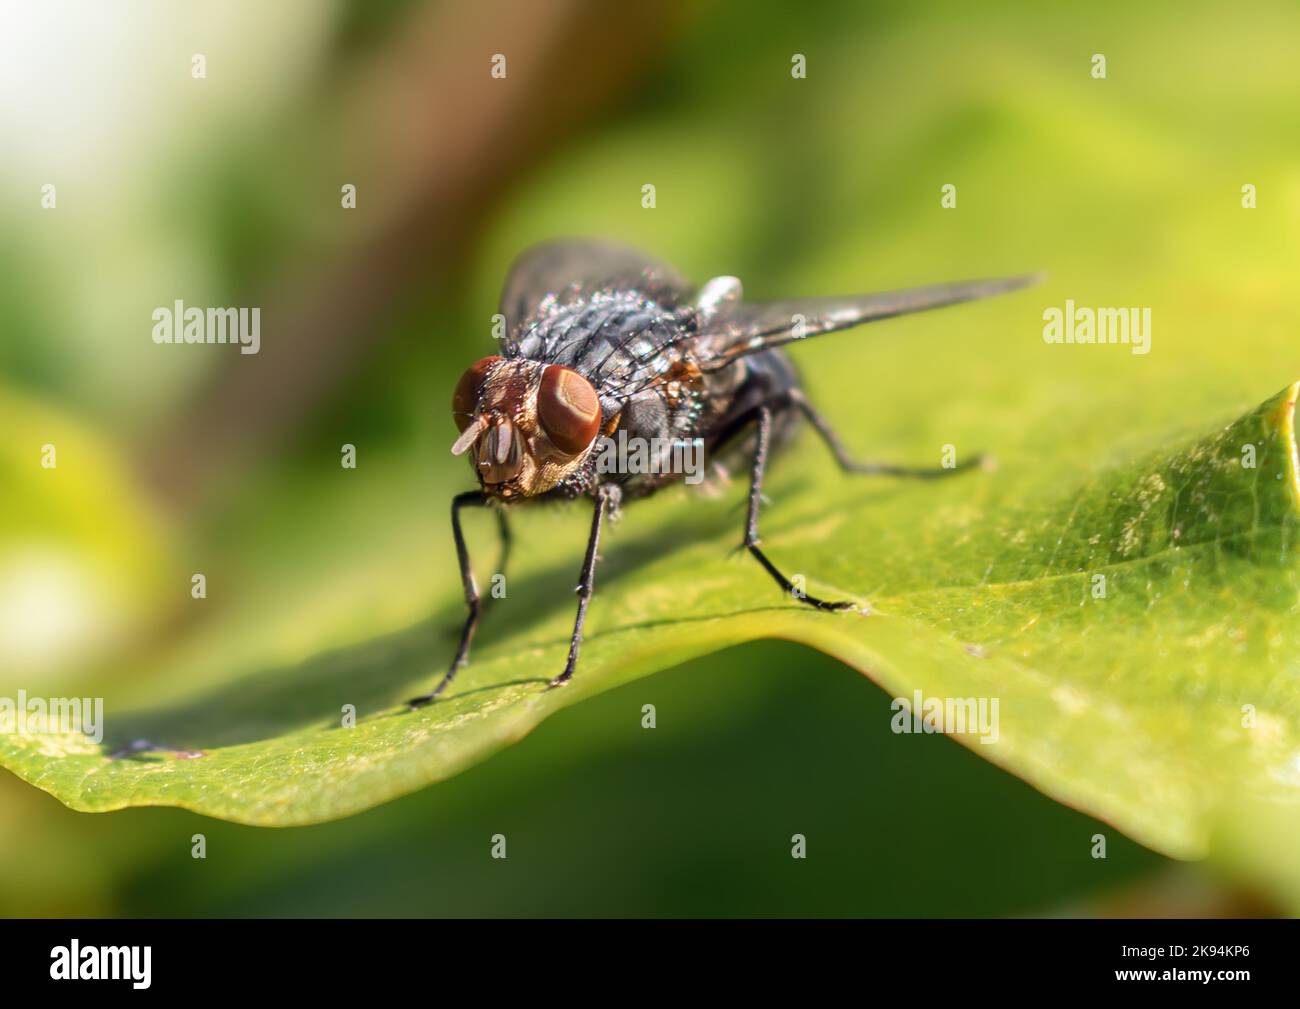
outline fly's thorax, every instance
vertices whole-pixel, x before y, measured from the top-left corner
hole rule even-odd
[[[602,422],[602,410],[593,388],[583,375],[564,367],[528,359],[483,358],[465,373],[453,398],[453,416],[462,434],[453,447],[453,454],[467,454],[485,493],[506,501],[545,494],[580,470],[591,451]]]

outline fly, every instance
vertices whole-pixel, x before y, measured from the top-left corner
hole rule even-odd
[[[854,608],[851,602],[824,600],[799,591],[760,547],[758,521],[768,457],[787,442],[798,423],[806,419],[846,473],[929,479],[951,476],[980,463],[978,456],[949,468],[926,468],[855,460],[803,392],[793,365],[781,348],[798,340],[887,318],[1004,293],[1034,282],[1032,276],[937,285],[889,293],[762,302],[744,302],[740,280],[720,276],[695,289],[666,264],[626,247],[596,240],[544,242],[519,256],[507,277],[500,308],[507,324],[501,353],[477,360],[461,377],[452,396],[452,416],[459,432],[451,451],[469,459],[480,486],[452,498],[452,529],[468,613],[451,667],[432,692],[409,701],[416,708],[440,696],[466,662],[482,608],[461,526],[461,509],[495,505],[504,557],[511,544],[505,506],[540,500],[588,498],[594,507],[577,589],[578,605],[565,668],[550,684],[557,687],[570,681],[578,660],[603,526],[626,502],[683,479],[681,468],[670,464],[683,447],[699,448],[712,461],[741,452],[748,457],[751,479],[742,545],[785,592],[804,605],[830,611]],[[614,444],[641,448],[641,460],[664,465],[610,465],[609,447]]]

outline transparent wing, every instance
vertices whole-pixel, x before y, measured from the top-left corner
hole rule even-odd
[[[979,299],[1015,290],[1038,281],[1041,275],[1028,275],[1018,277],[942,284],[879,294],[820,297],[771,302],[739,303],[712,321],[701,342],[708,348],[703,365],[707,371],[721,368],[738,358],[822,334],[850,328],[878,320]]]
[[[654,298],[666,307],[672,307],[686,301],[692,289],[671,266],[642,252],[617,243],[592,239],[567,239],[542,243],[523,252],[512,265],[503,289],[500,306],[512,338],[522,326],[550,304],[560,304],[604,290],[637,289]]]

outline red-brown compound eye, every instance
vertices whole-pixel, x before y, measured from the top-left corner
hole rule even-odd
[[[503,358],[498,355],[483,358],[473,364],[462,376],[458,382],[453,395],[452,406],[453,419],[459,431],[464,432],[471,422],[486,375]]]
[[[568,455],[579,455],[593,442],[600,427],[601,411],[599,400],[593,387],[583,376],[571,369],[557,365],[551,365],[544,370],[538,400],[538,415],[542,428],[556,448]]]

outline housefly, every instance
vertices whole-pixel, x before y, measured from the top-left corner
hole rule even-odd
[[[452,498],[452,528],[468,612],[452,666],[431,693],[411,700],[413,708],[432,701],[446,689],[466,660],[482,608],[461,526],[462,508],[495,506],[504,553],[510,548],[505,506],[546,499],[590,499],[594,510],[577,588],[578,604],[566,665],[551,685],[559,686],[571,679],[578,659],[603,525],[626,502],[684,477],[673,465],[606,465],[610,444],[648,446],[641,461],[663,462],[684,447],[701,448],[710,461],[739,451],[747,455],[751,476],[742,544],[787,595],[820,610],[852,609],[853,603],[824,600],[800,591],[761,548],[758,527],[763,481],[770,454],[788,441],[797,423],[806,419],[845,472],[926,479],[950,476],[980,462],[977,457],[948,468],[924,468],[855,460],[803,392],[795,369],[781,348],[796,341],[882,319],[1000,294],[1026,285],[1033,277],[951,283],[889,293],[762,302],[743,301],[740,280],[724,275],[695,288],[664,263],[626,247],[602,241],[573,240],[544,243],[521,254],[507,276],[500,307],[505,326],[500,352],[476,361],[461,377],[452,396],[452,416],[459,432],[451,451],[470,460],[480,487]]]

